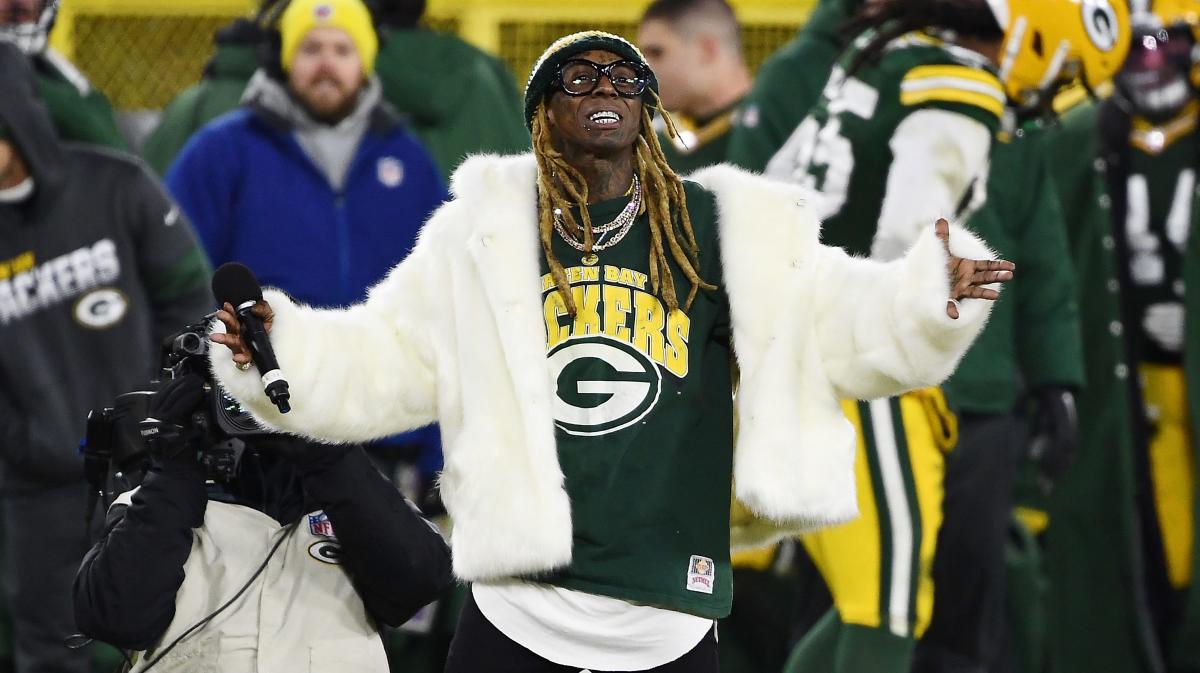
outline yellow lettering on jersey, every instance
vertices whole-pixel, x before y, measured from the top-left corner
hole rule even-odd
[[[632,345],[637,350],[646,354],[654,362],[660,365],[664,364],[664,353],[665,347],[663,331],[666,316],[663,306],[658,298],[645,292],[634,291],[634,323]]]
[[[634,286],[639,289],[644,291],[647,289],[648,275],[644,273],[634,270],[632,272],[634,280]]]
[[[666,356],[665,367],[672,373],[681,378],[687,377],[688,369],[688,336],[690,332],[690,319],[682,310],[676,309],[667,316],[667,333],[668,345],[666,349]]]
[[[569,339],[602,334],[631,346],[678,377],[683,378],[688,374],[688,343],[690,331],[690,318],[680,310],[669,314],[660,298],[650,292],[639,290],[647,285],[649,275],[633,270],[605,265],[602,272],[600,267],[577,267],[567,270],[570,283],[583,283],[572,287],[572,297],[578,312],[573,320],[562,320],[570,314],[552,278],[547,274],[541,279],[545,296],[543,309],[547,333],[547,350],[551,349]],[[601,274],[607,283],[600,284]]]
[[[564,270],[570,285],[574,285],[579,283],[598,282],[599,278],[600,270],[594,267],[571,267]],[[542,291],[546,292],[557,287],[552,275],[548,273],[542,276]]]
[[[547,342],[547,350],[551,349],[568,338],[570,334],[570,328],[560,324],[559,318],[568,314],[565,303],[559,291],[555,290],[548,293],[544,303],[544,314],[546,326]]]
[[[32,269],[36,266],[34,252],[28,251],[8,260],[0,261],[0,280],[5,280],[17,274],[23,273]]]
[[[20,255],[12,260],[12,270],[14,274],[22,273],[33,269],[36,265],[34,253],[31,250]]]
[[[571,336],[583,336],[601,333],[601,317],[599,313],[600,285],[583,285],[585,286],[572,288],[573,298],[577,309],[577,313],[571,331]]]
[[[606,283],[616,283],[644,291],[647,289],[648,275],[639,271],[618,267],[604,266],[604,278]]]
[[[630,331],[627,325],[627,316],[632,310],[630,289],[606,284],[603,288],[604,314],[604,333],[616,339],[628,343],[630,338]]]

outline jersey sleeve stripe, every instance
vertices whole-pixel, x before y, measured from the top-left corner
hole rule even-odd
[[[963,104],[973,106],[989,112],[998,118],[1002,117],[1004,109],[1004,103],[989,95],[976,92],[953,88],[937,88],[918,91],[901,92],[900,100],[903,105],[912,106],[928,102],[945,102]]]
[[[950,77],[941,77],[902,82],[901,87],[901,93],[914,93],[937,89],[959,89],[984,95],[995,99],[1003,105],[1006,100],[1005,94],[1001,90],[981,82]]]
[[[990,72],[976,68],[958,65],[926,65],[912,68],[905,75],[902,81],[907,82],[918,80],[934,78],[954,78],[964,80],[970,80],[988,85],[999,91],[1003,91],[1003,87],[998,77]]]

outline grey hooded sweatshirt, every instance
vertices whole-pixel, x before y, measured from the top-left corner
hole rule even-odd
[[[82,479],[82,461],[79,452],[89,410],[111,405],[116,395],[141,387],[155,373],[162,339],[213,310],[207,262],[187,221],[143,165],[131,157],[102,148],[60,143],[35,89],[26,58],[13,46],[0,43],[0,119],[33,177],[34,194],[20,202],[0,204],[0,384],[0,471],[5,492],[29,492]]]
[[[291,127],[298,143],[312,161],[323,173],[335,191],[341,191],[345,185],[347,174],[362,139],[372,122],[373,114],[382,102],[382,91],[377,77],[372,76],[359,94],[355,108],[348,116],[337,124],[331,125],[314,120],[289,93],[284,84],[260,70],[252,77],[242,98],[243,103],[268,111]]]

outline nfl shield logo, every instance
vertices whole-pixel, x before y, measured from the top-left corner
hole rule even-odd
[[[331,18],[333,11],[332,6],[327,4],[319,4],[314,9],[314,17],[320,21],[326,21]]]
[[[384,157],[379,160],[377,166],[377,176],[379,180],[385,187],[392,188],[396,188],[402,183],[404,176],[403,164],[397,159],[393,157]]]
[[[324,512],[321,511],[316,513],[308,515],[310,531],[313,536],[322,536],[330,538],[336,538],[332,524]]]

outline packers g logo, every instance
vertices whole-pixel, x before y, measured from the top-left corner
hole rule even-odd
[[[580,339],[569,339],[553,349],[548,356],[551,372],[557,384],[557,393],[554,403],[554,415],[557,426],[569,434],[583,436],[605,435],[628,427],[643,419],[657,402],[662,388],[661,372],[649,358],[628,345],[601,337],[587,337]]]
[[[323,563],[336,565],[342,563],[342,548],[338,542],[331,540],[323,540],[312,543],[308,548],[308,553],[314,559]]]
[[[116,289],[106,288],[93,291],[80,298],[76,303],[74,309],[74,316],[79,323],[91,329],[102,329],[113,326],[125,315],[129,302],[123,293]]]
[[[1109,52],[1117,45],[1119,26],[1116,12],[1107,0],[1084,0],[1081,4],[1084,25],[1089,38],[1098,49],[1103,52]]]

